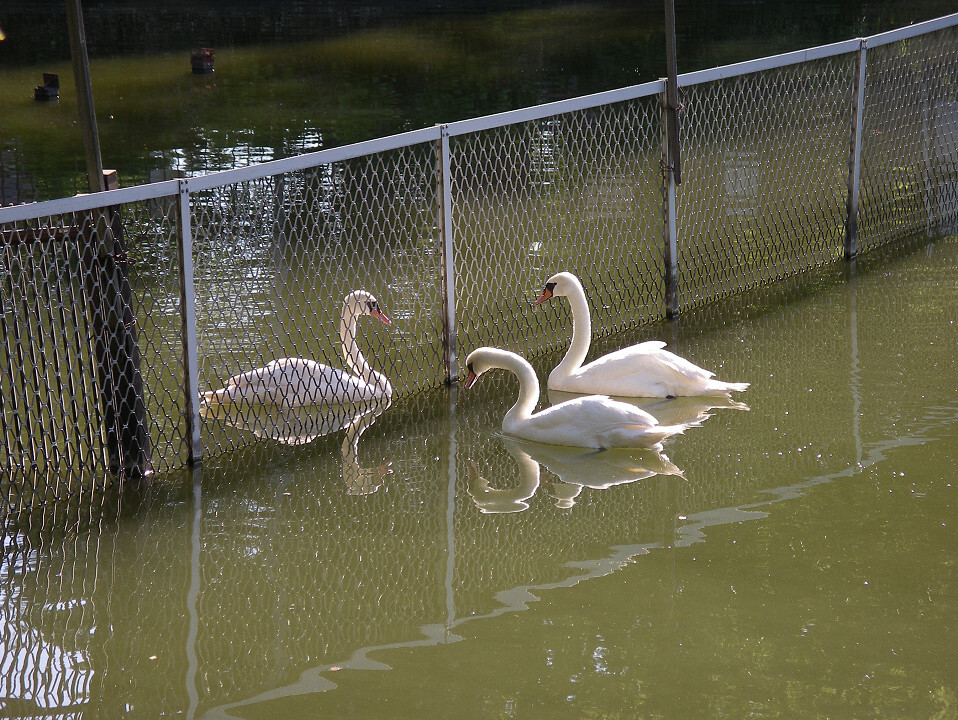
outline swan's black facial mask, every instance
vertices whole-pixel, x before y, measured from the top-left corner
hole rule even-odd
[[[466,390],[471,389],[477,380],[479,376],[474,371],[472,363],[467,364],[468,375],[465,384]]]
[[[367,301],[367,306],[368,314],[382,321],[387,326],[391,324],[390,320],[380,308],[377,301]]]
[[[551,299],[553,295],[556,284],[555,282],[551,282],[546,284],[544,289],[542,293],[536,301],[534,302],[534,306],[537,306]]]

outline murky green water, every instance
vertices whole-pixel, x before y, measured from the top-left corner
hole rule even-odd
[[[650,453],[550,454],[506,441],[496,429],[517,388],[504,374],[486,376],[474,390],[432,392],[395,403],[354,433],[338,432],[295,447],[266,442],[197,471],[159,480],[144,496],[124,499],[121,513],[51,509],[16,527],[8,517],[0,568],[0,707],[7,716],[110,717],[376,718],[893,717],[954,718],[958,712],[958,529],[955,478],[958,438],[958,237],[926,244],[882,263],[867,258],[849,278],[838,269],[765,290],[636,334],[604,339],[594,353],[653,336],[725,379],[749,381],[748,410],[722,409],[666,446],[667,460]],[[653,409],[664,416],[696,411],[688,403],[663,403]],[[535,359],[541,378],[558,358]]]

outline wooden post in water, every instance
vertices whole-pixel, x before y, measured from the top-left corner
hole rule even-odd
[[[71,56],[76,88],[78,115],[84,146],[87,170],[89,192],[96,192],[104,190],[103,170],[93,101],[91,80],[81,5],[79,0],[66,0],[66,10],[68,30],[70,37]]]
[[[79,233],[81,266],[95,353],[97,382],[103,414],[108,461],[111,470],[123,479],[140,480],[151,471],[149,435],[147,431],[145,401],[135,317],[132,308],[132,291],[128,274],[128,258],[123,237],[123,227],[118,207],[108,207],[91,212]],[[85,151],[89,191],[100,192],[116,186],[115,172],[105,175],[100,152],[82,13],[80,0],[66,0],[66,6],[72,61],[77,92],[78,113]]]
[[[132,307],[132,290],[128,277],[128,257],[125,246],[121,218],[117,208],[106,208],[92,213],[81,230],[80,243],[82,248],[81,267],[92,332],[96,371],[110,470],[125,479],[139,480],[149,474],[151,468],[149,435],[147,431],[145,401],[135,317]]]

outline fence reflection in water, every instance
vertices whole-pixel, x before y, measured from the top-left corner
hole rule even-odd
[[[40,708],[95,706],[117,716],[146,708],[191,708],[197,714],[217,708],[331,686],[329,667],[371,667],[370,649],[452,641],[460,624],[519,606],[539,591],[610,571],[640,554],[698,540],[706,524],[758,516],[813,484],[855,477],[895,444],[922,442],[957,417],[953,348],[955,243],[942,241],[889,268],[848,281],[838,272],[780,285],[723,306],[690,314],[670,342],[693,360],[719,356],[730,374],[748,370],[750,408],[714,408],[711,417],[665,446],[671,464],[647,465],[657,474],[618,485],[615,467],[606,476],[594,465],[589,484],[566,483],[544,455],[536,460],[498,434],[499,423],[514,394],[514,380],[493,375],[473,391],[439,390],[399,399],[351,439],[342,431],[293,445],[283,420],[278,440],[258,442],[196,470],[194,495],[156,484],[131,508],[135,495],[123,496],[123,516],[114,518],[120,499],[98,510],[50,508],[50,516],[7,517],[0,581],[5,698],[26,698]],[[527,506],[519,513],[487,513],[474,500],[483,484],[514,492],[511,502]],[[371,469],[378,491],[353,495],[353,468]],[[919,290],[927,303],[921,322],[913,322],[912,295]],[[558,358],[545,356],[538,369],[547,369]],[[907,352],[912,362],[894,360]]]

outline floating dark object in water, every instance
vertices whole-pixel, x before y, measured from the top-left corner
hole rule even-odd
[[[52,73],[43,73],[44,84],[36,87],[34,92],[35,100],[41,101],[45,101],[54,99],[58,99],[59,91],[59,79],[58,74]]]
[[[192,72],[196,74],[208,74],[214,72],[214,50],[211,48],[200,48],[191,50],[191,62]]]

